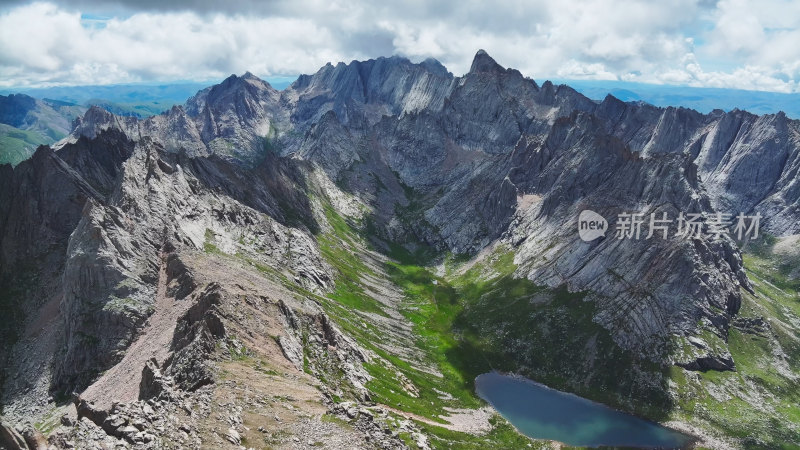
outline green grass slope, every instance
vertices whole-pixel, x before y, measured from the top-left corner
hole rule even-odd
[[[382,314],[380,306],[369,301],[358,278],[371,272],[359,259],[358,246],[370,246],[375,238],[340,216],[331,207],[325,207],[326,218],[332,230],[318,236],[323,254],[339,274],[337,288],[323,303],[326,310],[349,335],[381,357],[382,362],[366,365],[373,378],[367,386],[374,401],[436,421],[447,415],[449,408],[476,408],[486,404],[474,393],[474,380],[477,375],[493,370],[518,372],[556,388],[568,391],[658,420],[666,418],[673,405],[666,391],[668,369],[640,359],[616,346],[607,331],[593,322],[593,304],[584,300],[585,294],[543,288],[526,279],[514,277],[513,252],[502,246],[478,262],[452,256],[445,257],[444,274],[432,265],[437,252],[416,242],[413,253],[398,245],[382,243],[372,248],[388,248],[389,259],[382,269],[405,295],[399,311],[412,324],[417,346],[424,356],[424,361],[408,361],[375,345],[383,338],[378,329],[363,319],[363,313]],[[544,446],[548,442],[531,440],[519,434],[505,420],[496,416],[490,434],[478,436],[420,423],[430,436],[433,448],[516,448]],[[438,374],[433,375],[423,367],[433,367]]]
[[[16,165],[33,155],[36,149],[40,145],[45,145],[51,143],[52,139],[39,133],[32,131],[21,130],[6,124],[0,124],[0,164],[7,164]]]
[[[754,293],[745,292],[741,310],[729,332],[727,345],[736,364],[736,372],[690,372],[676,367],[671,370],[677,401],[674,417],[694,424],[720,436],[734,438],[736,445],[746,448],[800,448],[800,280],[792,275],[800,266],[800,248],[796,243],[785,242],[777,247],[775,238],[766,237],[763,241],[745,248],[743,256],[746,272],[754,287]],[[784,251],[775,251],[783,247]]]
[[[372,401],[429,419],[416,424],[425,431],[433,448],[544,448],[551,443],[529,439],[518,433],[500,416],[492,417],[492,430],[482,436],[452,431],[428,422],[439,422],[454,408],[476,408],[486,405],[474,392],[474,377],[491,370],[516,372],[560,390],[571,392],[656,421],[679,421],[696,427],[706,437],[737,448],[797,448],[800,444],[800,334],[800,245],[768,241],[745,250],[744,263],[756,292],[745,293],[743,306],[726,339],[715,343],[728,347],[736,363],[736,372],[698,372],[651,362],[616,346],[607,330],[593,322],[594,304],[586,299],[585,293],[545,288],[515,276],[514,252],[501,244],[477,259],[439,254],[418,242],[406,247],[377,241],[365,225],[339,215],[325,199],[318,199],[327,227],[316,235],[322,254],[335,271],[336,289],[325,296],[308,292],[272,268],[257,268],[280,278],[299,295],[315,299],[343,331],[379,358],[365,365],[372,378],[367,384]],[[398,287],[404,295],[398,310],[411,324],[419,359],[409,360],[378,345],[387,338],[376,320],[394,313],[369,295],[370,288],[363,281],[365,276],[382,278]],[[365,249],[381,250],[388,258],[379,269],[365,260]],[[349,400],[355,395],[346,391],[334,400]],[[215,246],[207,243],[206,252],[220,252]]]

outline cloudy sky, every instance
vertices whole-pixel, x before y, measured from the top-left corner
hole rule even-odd
[[[19,87],[185,80],[206,81],[248,71],[264,77],[312,73],[326,63],[400,54],[415,61],[434,56],[458,76],[466,72],[476,51],[482,47],[502,65],[517,68],[534,79],[600,79],[800,93],[800,0],[588,0],[410,1],[391,6],[364,0],[274,0],[270,1],[148,0],[32,2],[0,0],[0,87]]]

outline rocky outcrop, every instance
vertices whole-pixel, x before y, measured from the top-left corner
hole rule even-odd
[[[32,426],[29,426],[22,430],[22,436],[25,441],[28,449],[33,450],[45,450],[49,448],[49,445],[47,440],[41,432]]]
[[[176,384],[184,390],[195,390],[214,381],[214,372],[210,362],[210,354],[214,351],[217,340],[225,336],[225,327],[217,309],[221,300],[220,286],[215,284],[209,284],[199,295],[195,303],[178,322],[171,346],[172,354],[166,362],[164,371],[175,380]],[[148,381],[150,387],[145,387],[145,393],[149,395],[157,388]],[[140,398],[149,398],[143,396],[140,390]]]
[[[145,400],[157,397],[167,390],[170,386],[170,379],[164,377],[158,365],[158,361],[153,358],[148,361],[142,371],[142,375],[139,390],[139,400]]]
[[[49,446],[47,441],[41,433],[29,424],[18,431],[14,426],[4,422],[0,422],[0,448],[11,450],[46,450]]]
[[[278,302],[286,332],[276,339],[283,354],[299,370],[308,370],[317,376],[329,379],[333,377],[338,378],[343,373],[347,384],[346,388],[352,389],[356,397],[363,400],[369,400],[369,395],[365,386],[370,377],[361,364],[370,361],[371,357],[351,338],[342,333],[326,314],[320,311],[310,311],[299,314],[284,302]],[[342,395],[341,391],[336,394]]]
[[[93,176],[99,186],[111,193],[97,201],[87,202],[81,219],[70,237],[64,280],[65,297],[61,307],[66,319],[67,353],[57,377],[63,386],[84,385],[95,376],[97,369],[115,364],[153,311],[160,256],[172,243],[201,249],[211,244],[229,250],[244,244],[244,236],[257,243],[263,258],[287,261],[289,267],[310,287],[327,288],[330,280],[311,239],[303,233],[290,232],[281,224],[314,226],[306,196],[298,192],[302,178],[286,161],[271,164],[267,161],[245,173],[219,158],[199,159],[173,153],[146,137],[133,145],[128,158],[118,164],[114,178],[115,186],[110,189],[101,182],[109,178]],[[166,263],[169,278],[178,277],[169,294],[181,298],[195,288],[190,277],[185,276],[180,261],[168,256]],[[73,154],[73,143],[61,149],[58,153]],[[233,235],[240,236],[241,243],[234,240]],[[95,320],[85,321],[85,316],[92,316]],[[75,164],[82,169],[93,167]],[[73,160],[84,161],[74,155]]]
[[[208,244],[236,254],[236,247],[256,252],[252,258],[265,265],[282,267],[308,289],[321,290],[331,288],[330,270],[321,258],[310,232],[317,229],[298,163],[274,157],[245,172],[219,158],[192,158],[182,152],[174,153],[149,138],[129,139],[123,130],[111,127],[91,139],[84,136],[54,152],[45,147],[33,158],[14,168],[4,165],[0,188],[2,201],[0,263],[3,308],[16,322],[4,321],[1,358],[15,361],[5,372],[4,404],[23,417],[34,413],[29,408],[45,408],[49,395],[82,390],[102,372],[120,361],[154,311],[161,265],[170,281],[165,294],[181,300],[196,289],[195,281],[171,252],[175,244],[203,251]],[[26,324],[39,327],[48,322],[45,335],[25,329]],[[14,344],[14,338],[24,333],[26,338]]]
[[[0,426],[0,439],[2,439],[1,443],[6,447],[12,450],[18,450],[27,449],[27,445],[21,434],[11,425],[1,421]]]
[[[103,195],[70,165],[68,154],[63,157],[46,147],[40,147],[32,158],[23,162],[13,169],[9,166],[0,166],[0,283],[0,304],[6,317],[0,324],[0,363],[6,368],[0,378],[3,385],[1,403],[8,404],[10,398],[24,396],[17,405],[27,412],[45,407],[53,364],[63,343],[63,321],[58,316],[60,303],[63,293],[62,285],[69,237],[80,222],[85,205],[90,201],[103,202]],[[88,140],[83,140],[74,146],[87,149]],[[115,140],[114,148],[125,144]]]

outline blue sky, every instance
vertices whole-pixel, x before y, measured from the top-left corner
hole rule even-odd
[[[29,2],[11,0],[0,3],[0,88],[189,80],[217,80],[232,73],[250,71],[262,77],[312,73],[326,63],[400,54],[416,61],[434,56],[458,76],[466,71],[477,49],[484,48],[504,66],[513,67],[533,78],[607,80],[800,93],[800,0],[678,0],[657,2],[641,0],[524,0],[438,2],[413,1],[393,4],[363,1],[291,0],[221,2],[209,0],[164,1],[148,0]]]

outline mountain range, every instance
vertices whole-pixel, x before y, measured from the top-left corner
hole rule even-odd
[[[682,106],[706,113],[719,109],[730,111],[737,108],[757,114],[770,114],[782,111],[791,118],[800,118],[799,103],[800,95],[793,93],[786,93],[719,88],[667,85],[618,81],[594,80],[557,80],[569,85],[588,97],[594,99],[603,98],[609,93],[624,101],[642,101],[658,106]]]
[[[22,94],[12,94],[7,96],[0,96],[0,150],[0,164],[16,164],[30,157],[38,146],[52,143],[61,139],[72,131],[72,121],[83,114],[87,109],[70,103],[47,99],[41,100]]]
[[[327,65],[280,91],[248,72],[201,90],[183,105],[147,118],[119,116],[95,105],[76,119],[67,137],[14,166],[0,165],[0,306],[8,319],[0,323],[5,441],[43,442],[61,448],[122,445],[137,448],[315,446],[374,448],[513,448],[550,445],[521,436],[477,399],[472,388],[475,375],[494,369],[513,372],[662,423],[695,436],[698,447],[757,448],[799,445],[800,307],[798,300],[800,122],[781,113],[758,116],[741,110],[709,112],[624,102],[610,95],[596,103],[566,85],[539,84],[478,51],[468,73],[458,78],[432,58],[417,64],[399,57]],[[695,216],[707,229],[720,214],[761,218],[759,231],[742,240],[732,233],[625,237],[623,216],[634,213],[645,218]],[[588,242],[578,238],[578,215],[587,209],[609,220],[606,236]]]

